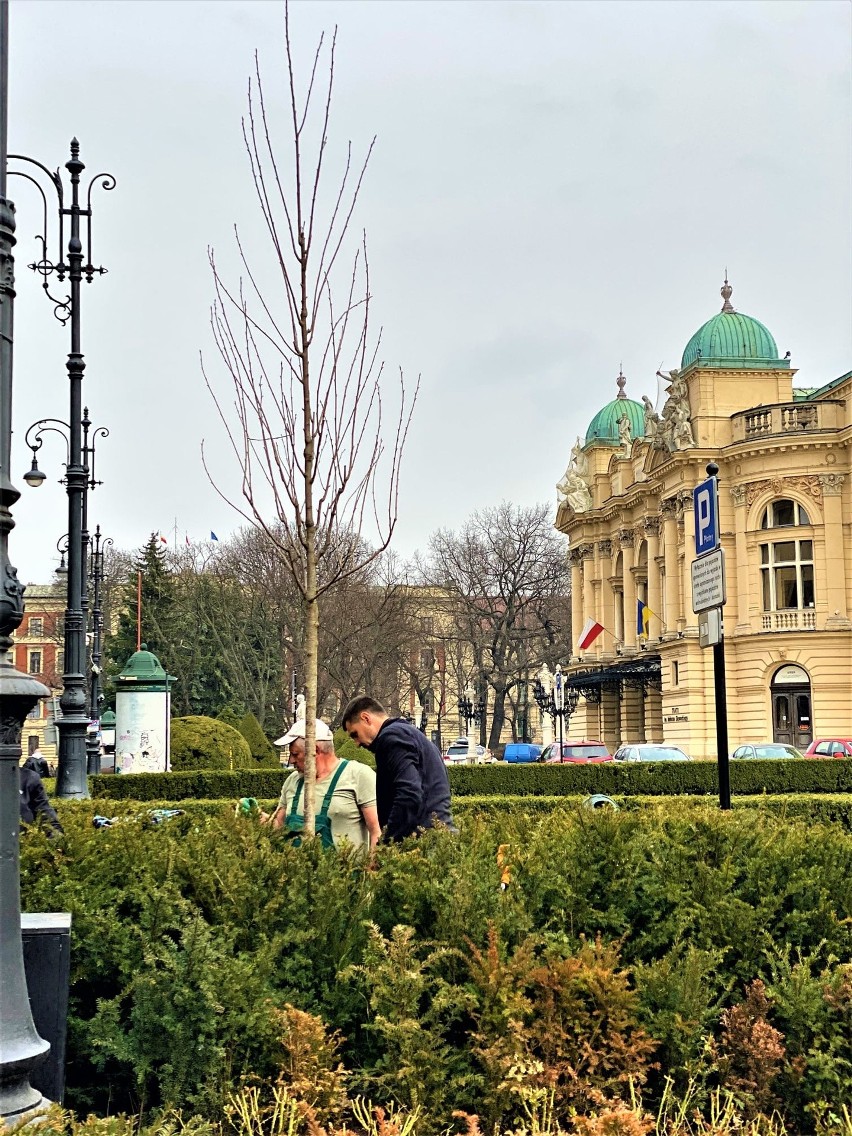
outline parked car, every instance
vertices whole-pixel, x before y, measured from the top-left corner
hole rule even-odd
[[[814,740],[805,752],[804,757],[823,758],[827,757],[836,758],[852,757],[852,738],[834,738],[826,739],[822,738]]]
[[[597,763],[613,761],[613,757],[604,743],[596,741],[563,741],[560,757],[560,743],[557,741],[545,747],[538,761],[545,763],[561,764],[566,763]]]
[[[793,746],[777,743],[750,743],[738,747],[732,754],[732,759],[772,759],[801,758],[805,755]]]
[[[504,753],[504,761],[508,763],[528,763],[537,761],[541,753],[542,747],[536,744],[528,743],[509,743],[505,746]]]
[[[446,752],[443,756],[445,764],[452,765],[470,763],[470,758],[468,742],[464,740],[455,742],[449,746]],[[493,760],[490,750],[480,745],[476,745],[475,763],[489,763]]]
[[[671,746],[648,744],[638,744],[626,745],[619,747],[614,755],[614,761],[635,762],[643,762],[674,761],[681,762],[691,760],[680,748]]]

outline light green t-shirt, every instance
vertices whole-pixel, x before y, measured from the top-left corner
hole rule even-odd
[[[357,847],[369,847],[369,833],[360,811],[365,807],[376,807],[376,773],[366,765],[357,761],[349,761],[343,770],[337,784],[328,810],[334,843],[337,847],[345,839]],[[295,770],[284,782],[279,800],[279,808],[283,809],[286,816],[290,811],[297,787],[303,776]],[[336,766],[326,777],[316,782],[315,791],[315,812],[320,812],[325,794],[337,768]],[[297,815],[303,815],[302,797],[300,797]]]

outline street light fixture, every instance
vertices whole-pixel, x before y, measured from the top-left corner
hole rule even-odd
[[[102,538],[99,524],[94,532],[91,560],[91,571],[93,587],[92,622],[92,642],[90,684],[90,714],[93,719],[100,719],[101,704],[103,700],[101,677],[103,618],[101,603],[102,596],[101,591],[104,578],[104,557],[107,548],[113,546],[113,538]],[[97,733],[90,730],[87,736],[87,773],[92,774],[100,774],[100,746]]]
[[[37,187],[43,203],[43,232],[37,239],[41,246],[41,257],[29,267],[42,277],[42,287],[53,308],[54,315],[63,326],[70,322],[70,349],[66,363],[70,392],[68,424],[68,457],[65,480],[68,498],[68,530],[69,536],[67,597],[65,620],[65,671],[60,702],[58,770],[56,792],[59,797],[89,797],[86,775],[86,738],[88,725],[85,668],[85,605],[86,599],[84,525],[85,495],[91,474],[85,463],[83,432],[88,416],[82,409],[82,381],[85,362],[81,347],[81,284],[107,271],[92,264],[92,191],[96,185],[110,192],[116,185],[113,175],[100,172],[89,180],[85,193],[85,204],[81,203],[80,181],[85,165],[80,159],[80,145],[75,137],[70,142],[70,159],[64,164],[70,179],[70,205],[66,205],[64,175],[27,156],[9,154],[9,159],[23,162],[41,172],[38,176],[19,170],[9,170]],[[45,176],[55,192],[58,205],[58,261],[51,260],[49,252],[48,196],[42,184]],[[50,294],[51,277],[62,283],[68,278],[70,293],[63,298]],[[63,259],[66,219],[69,217],[67,259]],[[86,263],[80,220],[85,217]]]
[[[90,716],[97,713],[96,705],[90,705],[86,714],[86,700],[91,681],[86,646],[88,606],[87,567],[89,538],[88,527],[88,493],[103,483],[95,478],[96,439],[110,436],[108,428],[100,426],[91,431],[92,424],[85,406],[80,424],[82,437],[80,446],[82,481],[78,554],[71,537],[70,461],[73,431],[68,423],[60,419],[46,418],[32,424],[26,431],[25,444],[32,450],[32,465],[23,478],[30,486],[39,487],[47,477],[38,466],[37,455],[43,444],[45,434],[57,433],[66,444],[66,475],[59,483],[69,486],[69,533],[56,545],[62,556],[57,574],[67,576],[67,607],[65,621],[65,672],[63,676],[63,695],[59,703],[65,717],[65,692],[78,686],[78,672],[73,670],[71,662],[82,660],[82,681],[86,727]],[[76,745],[69,764],[67,741],[63,746],[62,717],[57,723],[60,733],[57,794],[61,796],[88,796],[86,773],[94,772],[93,765],[98,764],[88,728],[83,733],[85,764],[78,768],[80,756]],[[79,592],[72,595],[72,559],[79,554],[80,570]],[[69,614],[79,610],[79,621],[69,620]],[[68,551],[68,568],[65,567],[65,551]],[[84,790],[68,792],[68,788]],[[65,540],[64,548],[58,547]],[[66,791],[61,793],[60,784]]]
[[[541,710],[550,716],[554,723],[558,722],[558,730],[560,763],[564,762],[563,745],[563,721],[570,718],[576,709],[579,698],[579,692],[571,688],[566,688],[561,664],[557,664],[554,675],[544,664],[534,683],[534,696]]]
[[[465,723],[468,742],[468,754],[476,757],[476,743],[473,737],[473,728],[481,719],[486,707],[485,700],[477,697],[471,684],[467,685],[464,694],[459,697],[458,704],[459,712]]]

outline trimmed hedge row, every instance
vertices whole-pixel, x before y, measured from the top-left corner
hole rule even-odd
[[[733,800],[734,809],[757,809],[774,815],[816,823],[833,823],[852,833],[852,795],[820,793],[816,794],[788,794],[740,796]],[[476,817],[484,818],[522,814],[541,816],[559,809],[573,809],[581,806],[584,799],[582,795],[520,796],[492,795],[459,797],[453,801],[453,816],[459,820]],[[234,810],[235,801],[222,798],[206,799],[158,800],[61,800],[54,802],[61,818],[67,810],[111,816],[137,816],[151,809],[181,808],[189,815],[215,816]],[[658,796],[613,797],[620,809],[631,811],[652,808],[679,810],[684,807],[718,808],[712,797],[682,795],[669,798]],[[267,812],[274,808],[277,798],[259,799],[259,806]]]
[[[450,767],[449,774],[454,798],[474,796],[585,796],[597,792],[613,796],[714,795],[718,793],[717,767],[714,761],[683,763],[611,763],[588,765],[490,765]],[[282,782],[282,770],[242,770],[226,771],[199,770],[194,772],[137,774],[126,776],[104,775],[91,778],[90,787],[93,796],[113,799],[162,800],[237,798],[244,796],[267,798],[278,796]],[[852,793],[852,761],[832,760],[731,761],[732,791],[738,795],[802,793]]]

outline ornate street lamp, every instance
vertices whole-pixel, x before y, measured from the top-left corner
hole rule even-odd
[[[91,571],[93,587],[92,620],[92,641],[90,683],[90,716],[95,719],[101,719],[101,704],[103,700],[101,674],[103,627],[103,615],[101,603],[104,574],[104,558],[106,549],[113,546],[112,538],[102,538],[99,524],[94,532],[91,560]],[[87,736],[87,773],[92,774],[100,773],[100,745],[97,732],[90,731]]]
[[[38,463],[38,454],[46,433],[56,433],[66,442],[66,476],[59,481],[69,487],[69,532],[66,538],[68,555],[63,692],[60,704],[62,715],[57,724],[59,731],[59,764],[56,795],[77,797],[88,796],[86,773],[94,772],[93,765],[98,764],[98,756],[93,753],[93,740],[88,730],[89,715],[98,713],[96,704],[87,705],[90,677],[86,639],[88,616],[87,566],[89,537],[88,528],[88,493],[102,483],[95,478],[96,439],[110,436],[107,427],[97,427],[92,431],[87,406],[79,423],[82,490],[71,503],[71,459],[74,431],[69,423],[53,418],[45,418],[31,425],[26,431],[25,443],[32,451],[31,467],[23,476],[30,487],[38,488],[46,478]],[[77,723],[71,733],[66,722],[66,705],[71,697],[77,703],[81,688],[83,697],[83,746],[80,750]],[[72,527],[72,510],[76,510],[79,502],[79,528],[76,533]],[[79,578],[79,589],[72,593],[72,587]],[[79,575],[74,569],[79,565]]]
[[[33,1023],[24,969],[21,930],[19,855],[21,733],[24,719],[40,698],[49,697],[49,689],[32,676],[16,671],[9,657],[14,631],[22,622],[24,611],[24,589],[8,556],[8,539],[14,524],[11,509],[20,495],[11,480],[11,455],[13,375],[15,209],[6,196],[8,95],[8,2],[4,0],[0,4],[0,582],[0,798],[0,1128],[11,1126],[47,1106],[40,1092],[30,1087],[29,1076],[50,1047],[38,1034]]]
[[[534,682],[534,696],[541,710],[550,716],[554,723],[558,722],[558,731],[560,762],[564,762],[563,745],[563,721],[570,718],[576,709],[579,698],[579,692],[571,688],[566,688],[561,664],[557,664],[555,675],[551,673],[545,664]]]
[[[468,741],[468,756],[475,761],[476,755],[476,742],[474,736],[473,728],[481,719],[486,707],[485,700],[477,697],[471,684],[468,684],[463,695],[459,697],[458,706],[460,715],[465,722],[466,734]]]

